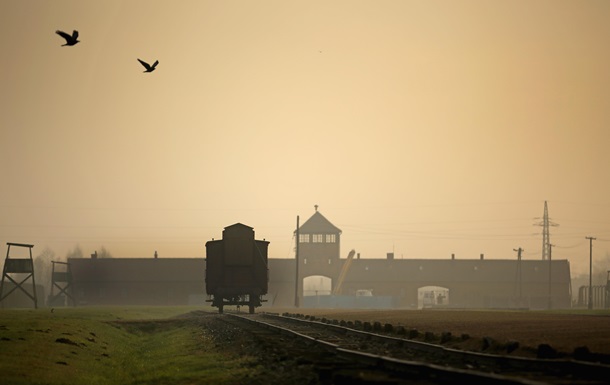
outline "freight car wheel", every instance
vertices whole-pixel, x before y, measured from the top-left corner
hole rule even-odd
[[[256,305],[260,306],[260,303],[257,303],[257,296],[253,294],[249,294],[249,302],[248,300],[249,312],[250,314],[254,314],[255,312],[255,308],[258,306]]]

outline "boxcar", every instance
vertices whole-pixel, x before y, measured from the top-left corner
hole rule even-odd
[[[224,228],[221,240],[214,240],[206,242],[206,265],[205,278],[207,294],[212,297],[208,301],[222,313],[225,305],[248,306],[250,313],[254,313],[255,308],[261,306],[263,301],[262,296],[268,293],[268,241],[255,240],[254,229],[241,223],[237,223]]]

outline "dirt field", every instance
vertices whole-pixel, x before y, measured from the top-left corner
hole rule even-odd
[[[395,326],[402,325],[406,330],[417,329],[422,336],[428,331],[438,336],[449,331],[456,341],[466,333],[470,338],[466,340],[452,343],[457,348],[479,351],[483,351],[483,339],[492,340],[498,345],[504,346],[510,342],[518,342],[520,347],[510,354],[526,356],[535,356],[540,344],[548,344],[562,355],[571,356],[576,348],[587,347],[590,352],[610,356],[610,312],[578,313],[523,311],[425,310],[367,310],[293,309],[275,309],[271,311],[294,313],[347,321],[378,322]]]

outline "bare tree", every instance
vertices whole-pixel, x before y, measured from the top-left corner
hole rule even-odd
[[[610,253],[606,252],[605,256],[601,258],[593,258],[592,274],[591,281],[594,286],[605,286],[607,283],[608,271],[610,271]],[[580,287],[587,286],[589,285],[589,275],[588,271],[583,273],[573,276],[571,280],[572,284],[572,292],[577,294]]]
[[[113,258],[113,257],[109,251],[103,246],[102,245],[100,251],[98,254],[98,258]]]
[[[66,254],[66,260],[72,258],[83,258],[83,254],[82,250],[79,245],[76,245],[74,249],[70,251]]]
[[[593,261],[593,271],[592,280],[594,285],[606,285],[607,279],[608,271],[610,271],[610,253],[606,252],[605,256]]]
[[[49,293],[52,285],[51,280],[52,267],[52,263],[55,259],[55,252],[51,249],[49,247],[45,247],[34,259],[34,271],[35,275],[36,283],[44,287],[45,293]]]

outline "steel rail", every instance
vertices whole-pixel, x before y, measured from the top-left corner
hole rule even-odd
[[[410,349],[428,353],[447,354],[459,358],[465,362],[471,361],[479,363],[488,363],[518,370],[534,371],[531,368],[541,368],[547,371],[554,371],[578,373],[587,379],[600,381],[604,383],[610,379],[610,365],[592,362],[563,359],[543,359],[514,356],[499,355],[477,352],[455,349],[425,342],[412,340],[359,330],[345,326],[269,313],[262,313],[266,317],[275,317],[293,322],[310,323],[326,328],[333,329],[349,334],[358,335],[385,341],[399,343]]]
[[[280,326],[257,320],[251,317],[228,313],[224,315],[247,322],[260,328],[269,329],[278,333],[291,336],[319,346],[336,354],[344,359],[364,365],[397,373],[410,374],[419,379],[423,378],[438,383],[462,383],[488,385],[548,385],[548,383],[475,370],[469,370],[427,363],[425,362],[405,360],[343,348],[336,344],[317,338]],[[288,320],[289,317],[282,317]]]

